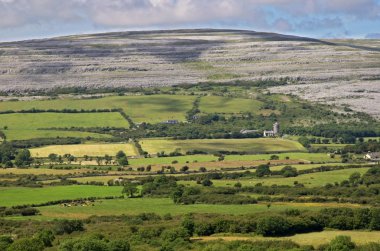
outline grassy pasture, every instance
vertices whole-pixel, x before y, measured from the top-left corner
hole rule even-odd
[[[272,237],[252,236],[230,235],[218,235],[203,237],[195,237],[194,240],[201,241],[213,241],[222,240],[226,241],[247,240],[253,241],[272,240],[290,240],[295,242],[301,245],[312,245],[316,248],[322,244],[326,244],[328,243],[337,236],[340,235],[350,236],[356,244],[365,244],[371,242],[380,242],[380,231],[343,231],[335,230],[337,231],[329,230],[325,230],[327,231],[298,234],[292,236],[282,237]]]
[[[47,137],[84,136],[89,136],[91,135],[99,137],[108,137],[100,134],[77,132],[67,132],[44,130],[37,130],[42,128],[65,127],[123,127],[128,128],[129,124],[119,113],[77,113],[73,114],[63,113],[29,113],[27,114],[4,114],[0,115],[0,128],[7,126],[8,130],[3,130],[9,140],[22,139],[27,139],[43,137]]]
[[[319,148],[326,147],[327,149],[331,149],[335,150],[338,149],[342,149],[346,146],[351,144],[312,144],[310,145],[314,148]]]
[[[115,156],[117,152],[121,150],[125,152],[129,156],[133,156],[137,155],[135,147],[130,143],[123,144],[92,144],[70,145],[55,145],[38,148],[29,149],[33,157],[47,157],[50,153],[54,153],[59,155],[63,155],[69,153],[77,157],[83,157],[84,155],[91,156],[103,156],[107,154],[111,156]]]
[[[199,163],[203,162],[216,161],[218,158],[216,156],[210,155],[191,155],[189,156],[183,156],[169,157],[151,158],[131,159],[129,161],[130,165],[135,166],[158,165],[156,164],[172,164],[173,161],[178,161],[179,164],[184,164],[187,162],[191,163],[195,162],[199,162]]]
[[[340,182],[348,179],[351,174],[355,172],[360,172],[358,173],[363,174],[370,168],[355,168],[351,169],[346,169],[333,171],[313,173],[309,174],[300,175],[296,177],[292,177],[288,178],[280,177],[256,178],[249,179],[231,180],[212,180],[215,186],[232,186],[238,181],[244,186],[253,186],[260,183],[267,186],[276,185],[286,185],[293,186],[295,181],[303,184],[307,187],[314,187],[323,186],[328,183]],[[180,181],[177,183],[188,185],[197,185],[195,181]]]
[[[199,170],[200,167],[204,167],[208,170],[221,170],[227,168],[232,168],[234,169],[242,167],[251,167],[258,166],[262,164],[266,164],[269,162],[267,161],[259,160],[257,161],[221,161],[201,162],[197,162],[185,164],[171,164],[169,165],[173,167],[178,171],[182,167],[186,165],[187,166],[188,166],[190,170]],[[270,162],[273,165],[294,165],[300,163],[296,160],[274,160]],[[152,165],[152,170],[155,171],[161,170],[162,167],[169,166],[166,164],[160,164],[156,165]]]
[[[19,205],[43,203],[45,202],[66,199],[76,199],[86,197],[97,197],[116,196],[120,196],[121,194],[122,187],[95,186],[79,185],[73,185],[71,186],[57,186],[38,188],[10,187],[0,188],[0,206],[7,206],[7,207]]]
[[[325,153],[311,153],[296,152],[292,153],[279,153],[274,155],[278,156],[280,160],[286,159],[286,157],[289,157],[289,159],[295,159],[307,162],[314,162],[318,163],[325,162],[340,162],[341,160],[340,156],[336,155],[335,158],[332,158]],[[270,160],[270,158],[273,154],[257,154],[255,155],[229,155],[225,156],[225,160]]]
[[[182,215],[188,213],[214,213],[240,215],[245,214],[251,214],[272,211],[276,212],[288,209],[293,209],[297,208],[303,210],[318,210],[325,207],[335,207],[336,204],[320,203],[315,205],[311,204],[295,203],[272,203],[272,204],[269,210],[266,204],[230,205],[217,205],[205,204],[181,205],[175,204],[170,198],[138,198],[134,199],[127,199],[107,200],[96,202],[94,207],[62,207],[58,205],[43,207],[38,208],[40,209],[42,216],[40,217],[49,219],[56,218],[86,218],[92,215],[116,215],[127,214],[131,215],[143,213],[155,213],[162,215],[169,213],[173,215]]]
[[[258,114],[261,106],[262,102],[252,99],[234,98],[215,96],[207,96],[201,98],[200,104],[199,108],[201,112],[206,113],[229,113],[233,114],[246,112],[250,112]]]
[[[49,175],[59,175],[72,174],[81,173],[92,172],[95,170],[86,168],[78,169],[62,170],[58,169],[38,168],[21,168],[23,169],[17,168],[9,168],[5,169],[1,168],[0,170],[0,174],[12,174],[21,175],[25,174],[42,175],[44,174]]]
[[[14,101],[0,102],[0,111],[12,110],[16,111],[23,110],[28,110],[33,108],[40,109],[56,109],[60,110],[67,109],[83,109],[87,110],[96,109],[107,109],[120,108],[124,110],[126,114],[130,115],[135,122],[159,122],[172,119],[184,120],[186,111],[190,110],[195,97],[193,96],[171,95],[151,95],[147,96],[112,96],[95,99],[74,99],[70,98],[64,99],[37,101]]]
[[[188,156],[166,157],[152,158],[130,159],[130,164],[133,166],[156,165],[163,164],[172,164],[173,161],[178,161],[179,164],[186,164],[186,162],[192,163],[196,162],[199,163],[215,161],[219,158],[213,155],[190,155]],[[323,153],[311,153],[293,152],[288,153],[282,153],[276,154],[280,160],[285,160],[288,156],[290,160],[295,160],[308,162],[321,163],[335,163],[339,165],[340,164],[336,162],[341,162],[341,159],[339,155],[336,155],[334,159]],[[253,155],[225,155],[225,161],[256,161],[263,160],[270,161],[270,157],[274,154],[257,154]],[[309,168],[320,166],[320,164],[317,164]]]
[[[325,164],[300,164],[290,165],[298,170],[306,170],[323,166],[344,166],[353,165],[350,163],[351,164],[339,163],[329,163]],[[282,168],[286,166],[287,165],[279,165],[277,166],[273,166],[269,168],[273,171],[278,171],[282,169]],[[359,164],[354,164],[357,165],[361,165]]]
[[[145,139],[140,141],[142,149],[152,154],[163,151],[168,152],[166,153],[172,152],[178,149],[183,153],[195,149],[213,153],[220,151],[242,151],[250,153],[277,152],[305,151],[305,148],[299,143],[295,141],[273,138],[260,138],[256,139],[215,139],[193,140],[181,140],[159,139]]]
[[[94,133],[83,132],[71,131],[46,130],[45,130],[8,130],[4,131],[7,137],[7,140],[11,141],[12,140],[25,140],[37,138],[55,138],[59,137],[64,138],[68,137],[85,138],[89,137],[98,139],[109,138],[111,137],[111,135]]]

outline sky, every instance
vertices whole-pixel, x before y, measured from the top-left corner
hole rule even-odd
[[[105,32],[112,31],[145,30],[191,28],[226,28],[273,32],[319,38],[380,38],[380,0],[0,0],[0,41],[9,41],[77,34]]]

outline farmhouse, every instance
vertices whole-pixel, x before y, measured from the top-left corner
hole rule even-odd
[[[274,137],[278,135],[279,135],[280,126],[278,122],[275,122],[273,125],[273,130],[267,131],[269,130],[265,130],[263,134],[264,137]]]
[[[259,132],[259,130],[251,130],[243,129],[239,132],[242,134],[250,134]]]
[[[367,153],[364,157],[365,159],[373,161],[380,161],[380,152],[371,152]]]
[[[180,122],[177,120],[168,120],[161,123],[168,124],[177,124]]]

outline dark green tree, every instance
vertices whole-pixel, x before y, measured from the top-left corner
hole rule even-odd
[[[28,149],[24,149],[19,151],[18,152],[15,158],[15,165],[18,167],[23,167],[30,166],[30,163],[31,165],[33,158],[32,160],[30,152]]]
[[[263,177],[271,174],[271,172],[269,166],[270,165],[259,165],[256,170],[256,176],[259,177]]]
[[[264,236],[280,236],[284,235],[289,234],[290,226],[289,222],[283,217],[282,216],[278,216],[274,215],[276,216],[267,216],[262,218],[258,220],[256,232],[263,235]]]
[[[123,194],[127,194],[129,197],[133,198],[135,193],[139,192],[138,191],[137,186],[138,185],[131,182],[126,182],[128,183],[124,184],[124,187],[122,191]]]
[[[281,169],[282,176],[283,175],[285,177],[294,177],[298,176],[298,174],[297,169],[291,166],[286,166]]]

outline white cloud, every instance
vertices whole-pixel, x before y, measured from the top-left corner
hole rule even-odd
[[[243,23],[255,28],[264,29],[271,27],[279,31],[289,31],[297,27],[298,20],[307,20],[305,26],[318,28],[318,21],[322,26],[330,21],[348,19],[380,19],[380,6],[379,1],[373,0],[0,0],[0,28],[9,28],[30,25],[46,25],[53,23],[87,22],[100,27],[110,27],[139,28],[164,25],[184,25],[215,23]],[[339,22],[330,22],[338,25]]]

